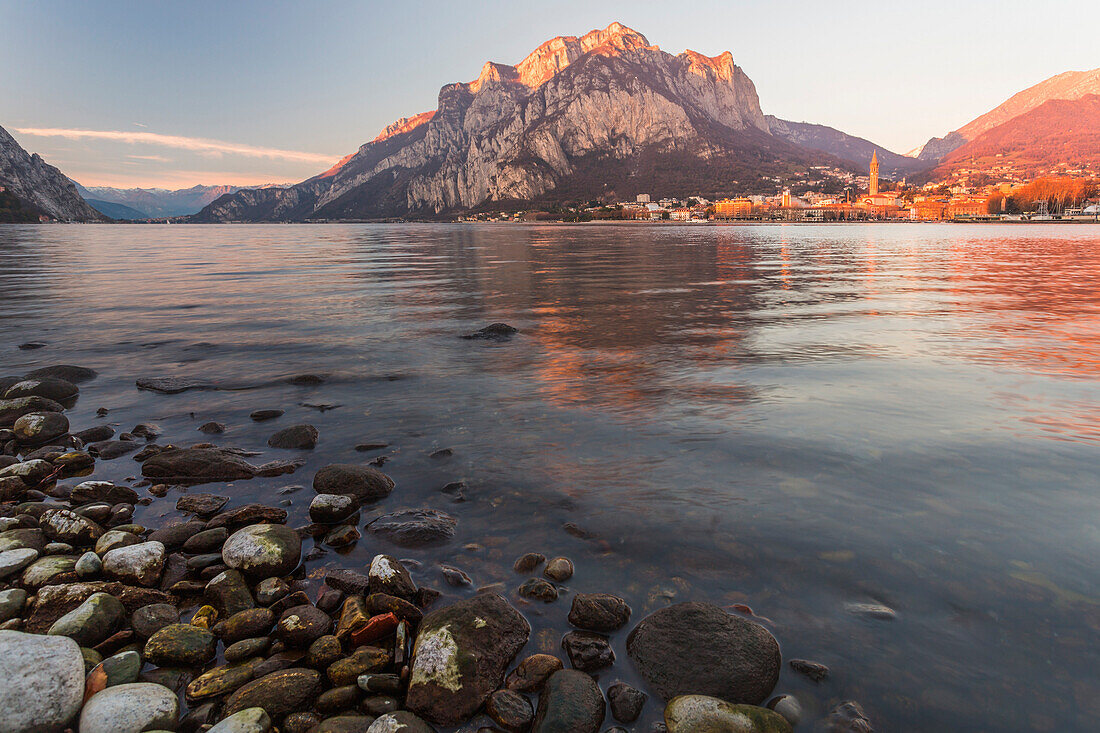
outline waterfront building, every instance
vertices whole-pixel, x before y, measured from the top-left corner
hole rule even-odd
[[[747,218],[752,215],[753,205],[753,201],[748,198],[737,198],[735,199],[723,199],[715,202],[714,206],[715,210],[715,217],[719,219],[724,219]]]

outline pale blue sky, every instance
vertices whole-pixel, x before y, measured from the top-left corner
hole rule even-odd
[[[765,113],[830,125],[903,152],[959,126],[1023,88],[1062,71],[1100,67],[1099,15],[1082,2],[759,2],[755,1],[601,2],[565,0],[538,4],[507,2],[369,2],[325,1],[117,2],[0,0],[0,123],[22,143],[85,184],[168,186],[298,181],[320,171],[371,138],[393,119],[434,108],[439,87],[449,82],[473,80],[486,59],[515,64],[542,41],[557,35],[577,35],[620,20],[672,54],[690,48],[712,56],[728,49],[756,84]],[[110,137],[67,137],[19,132],[45,129],[127,133]],[[131,133],[176,136],[176,140],[135,137]]]

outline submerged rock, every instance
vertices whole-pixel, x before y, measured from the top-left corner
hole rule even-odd
[[[734,704],[721,699],[702,695],[684,695],[672,699],[666,707],[664,715],[668,733],[791,733],[791,726],[782,716],[766,708],[743,704]]]
[[[201,483],[251,479],[256,475],[257,469],[239,456],[218,449],[202,448],[170,449],[148,459],[142,465],[142,476],[164,482]]]
[[[365,528],[370,532],[383,537],[398,546],[413,548],[445,541],[454,536],[457,522],[455,517],[433,509],[409,509],[381,516],[369,523]]]
[[[306,424],[299,424],[282,429],[271,436],[268,441],[269,447],[281,449],[312,450],[317,444],[319,433],[316,427]]]
[[[25,375],[27,379],[57,378],[74,384],[78,384],[95,379],[98,375],[97,371],[90,368],[73,365],[62,364],[43,367],[29,372]]]
[[[13,385],[5,391],[4,398],[8,400],[36,396],[59,402],[64,402],[78,395],[79,389],[76,385],[66,380],[53,377],[25,379]]]
[[[321,468],[314,476],[313,487],[317,494],[345,494],[353,496],[361,502],[372,502],[388,497],[395,485],[393,480],[385,474],[370,466],[351,464],[334,464]]]
[[[497,322],[462,336],[463,339],[472,340],[485,340],[504,341],[509,339],[519,331],[517,329],[505,323]]]
[[[599,688],[591,676],[576,670],[562,670],[555,673],[548,679],[539,696],[536,716],[531,729],[532,733],[598,733],[605,717],[605,702]]]
[[[77,643],[68,637],[38,635],[0,629],[0,707],[0,730],[16,733],[54,733],[63,729],[77,715],[83,699],[85,680],[85,669],[83,657]]]
[[[778,642],[763,626],[738,616],[734,616],[711,604],[693,602],[677,604],[657,611],[643,619],[627,637],[627,650],[635,665],[654,691],[667,700],[679,695],[696,694],[714,696],[731,702],[755,705],[764,701],[774,688],[780,674],[781,658]]]
[[[146,377],[136,380],[136,385],[139,389],[169,394],[176,394],[191,390],[215,389],[212,385],[193,379],[172,377]]]
[[[484,592],[474,597],[434,611],[423,617],[414,646],[406,703],[409,710],[434,723],[452,725],[463,722],[473,715],[500,684],[507,666],[528,640],[530,625],[502,596]]]
[[[610,632],[621,628],[629,621],[631,610],[624,599],[613,595],[600,593],[581,593],[574,596],[567,620],[576,627],[591,631]]]

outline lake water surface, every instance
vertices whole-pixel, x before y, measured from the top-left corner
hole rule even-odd
[[[524,225],[0,226],[0,374],[18,374],[49,363],[72,363],[100,370],[69,415],[75,431],[105,421],[124,429],[151,420],[177,445],[208,439],[195,428],[212,419],[229,425],[216,442],[264,452],[261,461],[294,456],[265,446],[274,430],[301,421],[318,426],[321,442],[295,475],[207,487],[239,502],[288,500],[293,524],[305,523],[313,471],[324,465],[385,455],[398,489],[369,516],[407,506],[432,506],[459,517],[458,535],[449,546],[396,553],[423,562],[415,577],[456,597],[474,592],[448,588],[438,573],[439,560],[464,569],[478,586],[503,582],[509,595],[519,583],[511,562],[525,551],[567,555],[578,566],[570,590],[621,593],[641,616],[680,599],[749,605],[779,639],[785,656],[824,662],[833,672],[819,685],[785,669],[776,692],[797,694],[811,720],[842,699],[859,700],[880,731],[1084,731],[1100,722],[1100,226],[528,226]],[[536,629],[525,653],[557,650],[569,596],[554,604],[522,607]],[[235,388],[167,396],[135,389],[142,376],[185,376]],[[361,567],[384,546],[367,536],[347,554],[331,553],[308,567]],[[498,320],[522,331],[508,343],[465,341],[457,336]],[[619,661],[599,681],[638,680],[625,653],[625,630],[613,639]],[[140,474],[136,462],[125,457],[97,464],[95,476],[119,480]],[[898,613],[894,621],[868,619],[847,610],[851,603],[886,604]],[[138,512],[149,526],[176,516],[168,499]],[[253,424],[248,413],[269,406],[288,411],[277,421]],[[305,372],[326,377],[321,386],[291,386],[284,379]],[[357,454],[353,446],[370,438],[390,443],[384,451]],[[464,503],[438,490],[454,480],[466,483]],[[651,700],[639,732],[659,718],[660,705]],[[19,351],[25,341],[47,341],[43,350]]]

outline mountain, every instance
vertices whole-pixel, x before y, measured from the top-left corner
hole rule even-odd
[[[38,154],[29,154],[0,126],[0,185],[21,202],[23,209],[35,212],[35,220],[38,213],[63,221],[97,221],[105,218],[82,199],[72,182],[56,168],[47,164]]]
[[[770,134],[754,85],[728,52],[712,58],[689,50],[675,57],[651,45],[642,34],[617,23],[579,37],[557,37],[543,44],[517,65],[487,62],[475,82],[444,85],[439,94],[437,109],[398,121],[325,173],[283,190],[241,191],[214,201],[195,217],[195,221],[239,221],[432,217],[482,207],[503,207],[510,203],[625,198],[644,191],[713,194],[738,186],[744,191],[764,179],[803,174],[812,164],[845,165],[832,156],[804,148]]]
[[[1016,94],[994,109],[982,115],[955,131],[942,138],[933,138],[922,148],[918,157],[922,160],[935,162],[990,130],[1032,110],[1052,100],[1077,100],[1087,95],[1100,94],[1100,68],[1089,71],[1070,71],[1057,75]]]
[[[231,186],[205,186],[199,185],[186,189],[170,190],[154,188],[142,188],[124,189],[108,187],[84,187],[77,183],[77,190],[97,209],[115,219],[144,219],[185,216],[196,213],[209,203],[224,195],[238,192],[243,187]]]
[[[822,151],[841,159],[865,168],[869,165],[873,154],[877,152],[878,159],[883,173],[897,177],[929,168],[929,163],[895,153],[865,139],[853,136],[824,125],[784,120],[768,115],[765,119],[771,134],[803,147]]]
[[[950,153],[942,161],[937,173],[947,176],[960,169],[977,170],[1008,169],[1041,173],[1060,167],[1075,169],[1092,169],[1094,174],[1100,172],[1100,94],[1092,94],[1073,100],[1053,99],[984,132]]]

